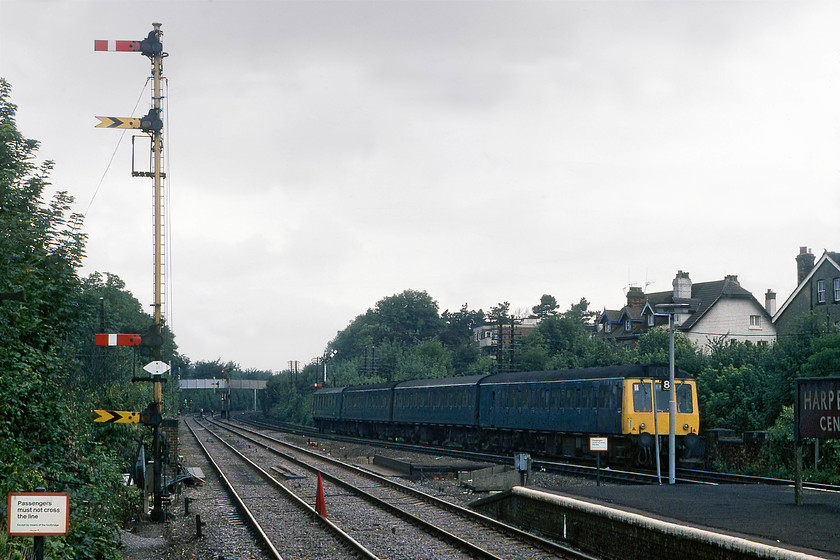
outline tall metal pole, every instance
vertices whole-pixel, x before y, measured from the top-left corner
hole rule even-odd
[[[153,331],[155,340],[153,347],[153,360],[162,361],[162,317],[163,297],[162,293],[163,279],[162,245],[163,237],[162,193],[162,126],[152,132],[152,145],[154,172],[154,323]],[[153,442],[154,470],[154,499],[151,517],[153,521],[163,521],[165,517],[162,506],[163,462],[160,429],[160,423],[154,425]],[[160,117],[161,101],[161,86],[163,51],[151,55],[153,84],[153,113]],[[160,418],[162,414],[162,391],[161,374],[153,375],[153,414]],[[159,23],[153,23],[154,33],[159,39],[162,34]]]
[[[669,456],[669,473],[668,484],[675,484],[675,468],[676,424],[675,420],[676,414],[675,359],[674,343],[675,315],[673,311],[669,315],[669,421],[669,435],[668,440],[669,444],[668,448]]]

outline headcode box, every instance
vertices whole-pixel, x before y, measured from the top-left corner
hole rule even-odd
[[[68,534],[69,516],[69,493],[8,493],[8,534],[12,536],[63,536]]]
[[[797,379],[796,396],[796,430],[797,442],[804,438],[835,439],[840,438],[840,377],[826,377],[822,378],[803,378]]]

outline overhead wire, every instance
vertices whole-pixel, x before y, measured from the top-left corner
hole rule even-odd
[[[164,111],[166,123],[167,138],[164,143],[165,159],[165,186],[164,193],[166,213],[166,219],[164,223],[164,240],[167,248],[164,263],[166,272],[165,295],[165,315],[167,324],[171,332],[173,332],[172,302],[173,290],[172,251],[173,251],[172,238],[172,209],[170,188],[171,167],[170,163],[169,136],[170,132],[169,115],[169,84],[168,79],[163,77],[165,93],[164,98],[166,105],[166,110]]]
[[[114,149],[114,150],[109,159],[105,169],[85,210],[82,214],[82,223],[87,216],[110,168],[112,164],[121,143],[127,131],[126,129],[123,129]],[[133,117],[145,93],[151,79],[148,77],[133,108],[130,116]],[[78,225],[81,226],[81,221]]]

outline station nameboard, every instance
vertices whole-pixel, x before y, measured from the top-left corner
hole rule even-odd
[[[840,439],[840,377],[825,377],[821,378],[803,378],[797,379],[796,394],[795,419],[797,444],[803,438],[834,439]]]
[[[41,493],[8,493],[8,534],[14,536],[63,536],[68,534],[69,516],[69,493]]]

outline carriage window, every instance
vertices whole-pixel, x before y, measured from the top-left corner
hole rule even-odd
[[[610,385],[602,384],[598,390],[598,407],[604,409],[611,407],[609,403],[610,391]]]
[[[583,388],[581,396],[581,401],[580,408],[592,408],[592,386],[587,386]]]
[[[692,386],[685,383],[679,383],[676,388],[676,392],[677,412],[682,413],[693,413],[692,390]]]
[[[635,412],[652,412],[651,385],[650,383],[643,383],[637,382],[633,384],[633,406]]]

